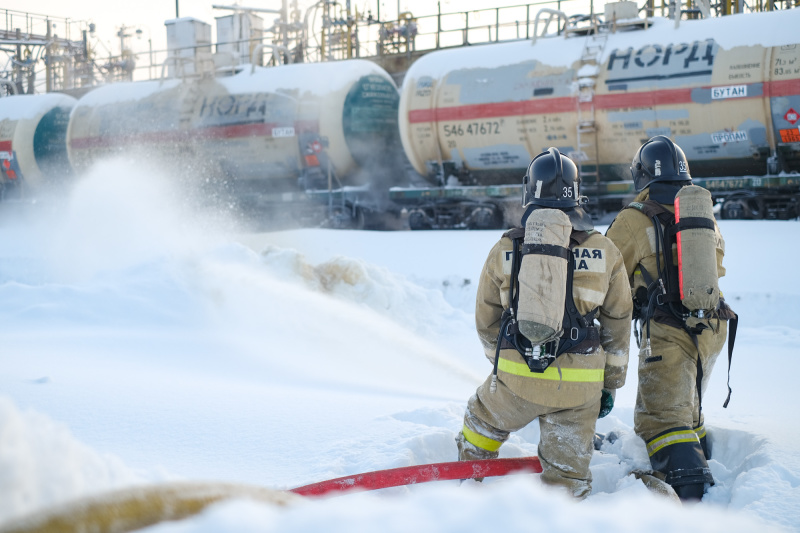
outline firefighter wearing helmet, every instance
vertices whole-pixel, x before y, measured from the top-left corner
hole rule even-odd
[[[642,145],[633,158],[631,166],[632,179],[638,194],[633,203],[618,214],[606,234],[620,249],[632,289],[636,338],[640,348],[638,367],[638,390],[634,418],[635,431],[645,442],[655,475],[668,483],[682,500],[699,500],[713,480],[707,461],[711,455],[702,412],[702,398],[717,357],[724,345],[728,319],[735,319],[735,315],[720,297],[717,280],[726,273],[723,266],[724,242],[713,216],[710,193],[692,184],[688,162],[682,149],[666,136],[655,136]]]
[[[481,273],[476,302],[476,328],[487,358],[493,363],[492,373],[469,399],[461,432],[456,438],[459,460],[492,459],[510,435],[538,418],[541,433],[538,452],[544,483],[565,487],[572,496],[583,499],[591,492],[590,464],[596,420],[611,410],[616,389],[624,385],[628,358],[631,311],[630,288],[620,253],[609,239],[594,230],[591,220],[581,206],[580,181],[575,164],[553,147],[533,159],[524,178],[522,227],[507,231],[490,251]]]

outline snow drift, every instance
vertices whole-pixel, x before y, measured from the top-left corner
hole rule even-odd
[[[179,191],[169,189],[157,174],[135,175],[123,165],[108,164],[80,182],[62,204],[0,212],[0,448],[0,524],[86,496],[145,483],[184,481],[218,481],[284,489],[359,472],[452,460],[466,400],[491,370],[473,330],[474,290],[485,256],[501,232],[369,232],[302,230],[268,234],[239,234],[233,221],[196,213]],[[380,530],[459,531],[487,528],[604,531],[679,531],[701,522],[708,531],[800,530],[800,463],[795,444],[800,437],[793,405],[800,331],[794,320],[799,288],[786,282],[783,265],[794,266],[800,254],[788,245],[798,222],[720,222],[727,246],[722,292],[741,317],[731,376],[733,395],[729,409],[720,407],[727,392],[727,360],[719,358],[704,405],[714,457],[710,463],[716,482],[699,505],[679,507],[648,492],[629,472],[649,466],[644,444],[632,431],[636,376],[634,344],[627,386],[620,391],[614,411],[598,423],[598,431],[619,434],[593,457],[593,494],[580,505],[539,484],[534,474],[473,483],[443,482],[299,503],[283,508],[242,500],[223,502],[190,519],[154,526],[155,531],[324,531]],[[534,424],[514,434],[501,450],[502,457],[535,455],[539,432]]]

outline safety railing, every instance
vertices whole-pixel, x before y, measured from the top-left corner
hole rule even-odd
[[[598,19],[594,11],[604,9],[599,0],[543,0],[525,4],[443,13],[438,2],[436,13],[417,16],[409,12],[399,14],[397,20],[382,20],[371,13],[346,12],[342,2],[318,2],[319,5],[335,6],[327,11],[308,12],[289,43],[274,36],[248,40],[250,53],[238,55],[223,63],[229,72],[236,72],[238,65],[263,56],[268,65],[290,63],[407,55],[409,59],[430,50],[533,38],[545,31],[560,32]],[[18,88],[28,89],[22,82],[24,75],[41,93],[46,67],[44,46],[36,40],[46,39],[51,45],[63,40],[67,44],[56,58],[63,65],[71,61],[76,72],[65,75],[66,69],[51,69],[50,91],[78,87],[112,81],[158,79],[165,61],[172,55],[181,55],[182,51],[152,50],[152,38],[147,40],[150,50],[137,50],[143,44],[131,40],[119,56],[89,43],[82,58],[75,47],[86,43],[86,32],[92,28],[84,22],[4,9],[0,9],[0,50],[8,55],[5,69],[0,71],[0,79],[14,82]],[[800,0],[718,0],[714,3],[705,2],[712,16],[736,13],[800,7]],[[677,4],[664,0],[638,0],[641,15],[667,15],[679,7],[686,18],[696,17],[700,0],[686,0]],[[548,12],[581,13],[589,17],[573,15],[553,21],[539,14]],[[272,48],[272,54],[251,54],[257,48]],[[201,45],[214,53],[224,43]],[[26,42],[31,53],[25,56]],[[11,89],[5,84],[0,91]],[[220,64],[215,69],[224,72]],[[285,43],[277,47],[276,41]]]
[[[535,18],[538,11],[547,6],[559,10],[569,9],[567,6],[579,4],[578,0],[548,0],[526,4],[444,13],[439,8],[436,14],[416,16],[411,13],[401,13],[399,19],[382,21],[368,17],[357,22],[354,30],[348,30],[353,42],[349,48],[355,51],[346,57],[368,57],[427,51],[436,49],[530,38],[535,32]],[[337,29],[330,41],[326,56],[341,59],[345,57],[347,28],[342,25],[330,25]]]

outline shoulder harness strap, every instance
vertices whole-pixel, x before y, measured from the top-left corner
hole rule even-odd
[[[656,276],[651,275],[640,262],[638,266],[645,282],[648,286],[648,301],[639,303],[650,308],[642,311],[650,315],[645,318],[651,319],[656,307],[660,308],[665,315],[679,319],[682,313],[672,308],[672,304],[681,302],[678,287],[678,273],[673,264],[672,245],[675,241],[677,232],[692,227],[701,227],[695,224],[694,218],[686,220],[692,221],[679,226],[675,222],[675,215],[664,206],[652,200],[647,200],[643,202],[633,202],[624,208],[636,209],[651,219],[655,233],[657,270]],[[664,266],[660,265],[663,253]],[[672,324],[680,327],[678,323]]]
[[[554,341],[544,346],[543,351],[552,355],[552,360],[563,353],[592,353],[600,346],[599,333],[594,324],[597,308],[586,315],[581,315],[577,310],[573,296],[573,282],[574,262],[572,248],[585,242],[596,231],[571,231],[569,248],[553,245],[536,245],[523,243],[524,229],[516,228],[509,231],[504,235],[512,239],[513,245],[512,274],[509,299],[512,307],[504,311],[501,326],[496,363],[500,348],[514,348],[526,359],[532,371],[542,372],[547,368],[539,363],[534,365],[526,358],[526,348],[530,348],[530,342],[519,332],[516,320],[516,309],[518,305],[518,277],[522,256],[529,253],[548,255],[564,258],[568,263],[567,287],[564,314],[562,321],[563,332],[558,344]]]
[[[670,325],[684,329],[690,336],[697,350],[698,343],[697,336],[699,332],[687,327],[678,288],[678,273],[673,264],[672,253],[672,243],[676,242],[678,232],[689,229],[705,229],[716,230],[714,221],[704,217],[685,217],[676,223],[674,214],[656,202],[649,200],[643,202],[633,202],[625,207],[639,210],[653,221],[656,237],[656,247],[657,261],[659,257],[658,246],[662,244],[665,263],[663,270],[659,264],[659,278],[654,280],[641,263],[639,267],[645,282],[648,286],[647,293],[648,302],[640,302],[634,297],[634,306],[643,306],[637,319],[644,320],[647,326],[647,348],[649,351],[649,322],[660,310],[660,320]],[[733,316],[729,318],[728,361],[728,395],[722,407],[727,407],[731,396],[730,377],[730,369],[734,341],[739,317],[731,312]],[[698,355],[697,362],[696,387],[698,398],[698,418],[702,412],[702,388],[703,370],[701,361]],[[637,334],[637,343],[641,345],[640,338],[641,334]],[[722,300],[721,305],[728,307]]]
[[[573,290],[573,284],[575,264],[574,258],[570,258],[568,266],[568,275],[564,317],[562,323],[564,334],[560,340],[557,349],[556,356],[565,353],[593,353],[600,345],[599,331],[594,324],[594,320],[597,313],[597,307],[585,315],[580,314],[574,301]],[[570,248],[583,244],[596,230],[582,231],[573,231],[570,238]]]

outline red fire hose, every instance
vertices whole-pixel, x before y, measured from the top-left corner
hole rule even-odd
[[[503,476],[513,472],[527,472],[540,473],[542,469],[538,457],[528,457],[448,462],[405,467],[370,472],[328,480],[291,489],[290,492],[305,496],[319,496],[335,492],[342,492],[355,489],[364,490],[372,490],[435,481]]]

